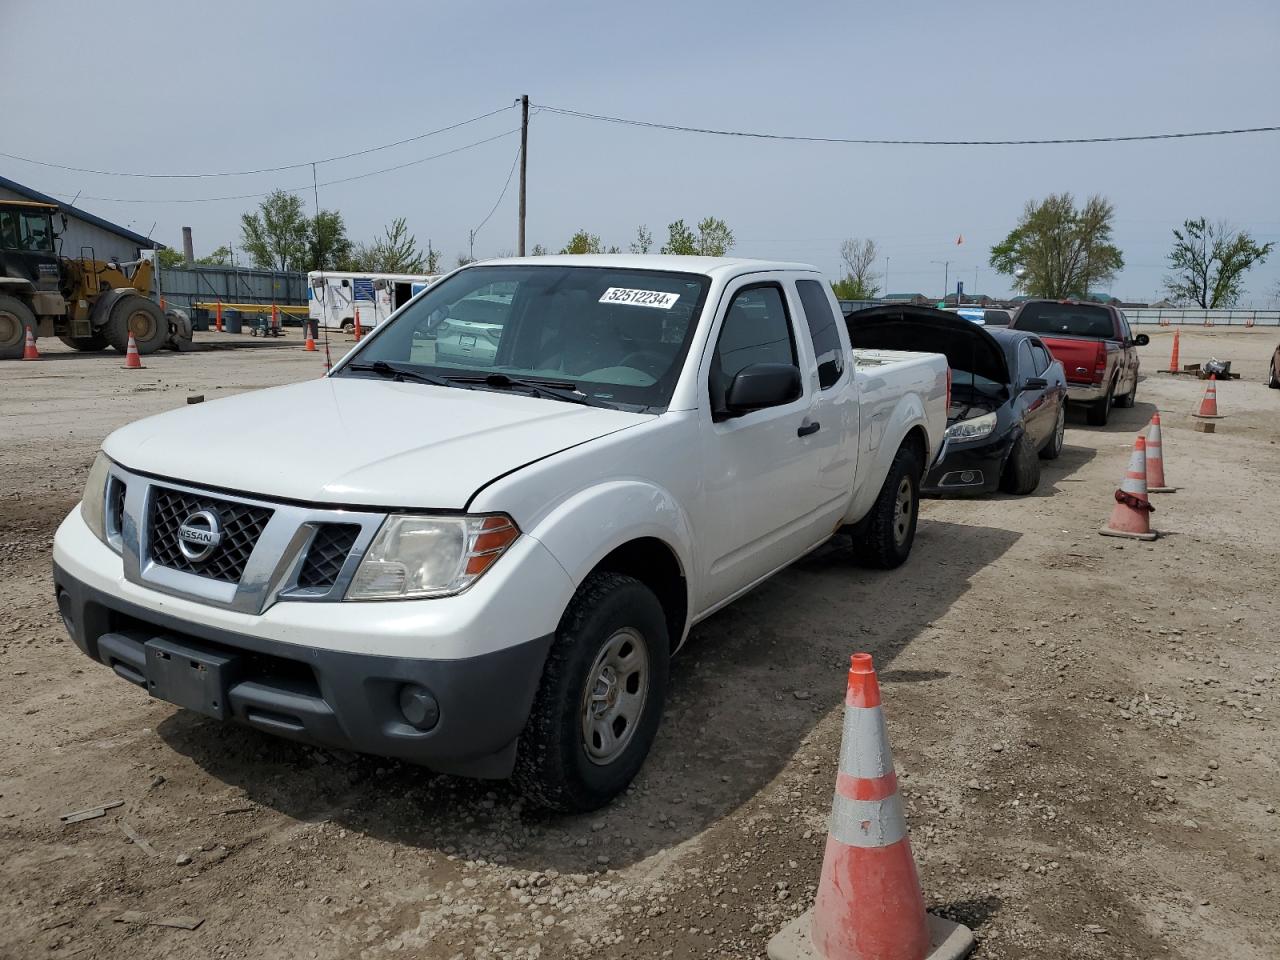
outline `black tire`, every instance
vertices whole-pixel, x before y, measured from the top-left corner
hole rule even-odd
[[[1092,426],[1106,426],[1109,420],[1112,404],[1114,383],[1102,399],[1093,403],[1087,408],[1086,415],[1088,424]]]
[[[345,334],[350,335],[354,334],[354,320],[343,320],[340,325],[340,331]]]
[[[0,359],[20,359],[23,355],[25,343],[25,331],[27,327],[31,328],[35,337],[36,322],[34,313],[20,300],[12,296],[0,294]]]
[[[1268,386],[1273,389],[1280,389],[1280,370],[1277,369],[1277,362],[1274,358],[1271,363],[1269,371]]]
[[[855,548],[862,565],[878,569],[895,569],[907,560],[913,543],[919,515],[919,489],[922,465],[913,447],[905,444],[897,451],[881,490],[871,510],[861,523],[855,537]]]
[[[1001,476],[1001,488],[1004,492],[1016,495],[1024,495],[1032,493],[1038,486],[1040,478],[1040,461],[1028,436],[1024,432],[1015,444],[1008,458]]]
[[[64,335],[60,335],[58,339],[66,345],[78,351],[85,352],[101,351],[107,349],[110,345],[105,337],[100,332],[87,336],[77,337]]]
[[[1122,408],[1132,408],[1135,406],[1137,389],[1138,385],[1137,380],[1137,376],[1135,373],[1134,383],[1129,393],[1116,398],[1115,405]]]
[[[130,333],[132,332],[140,355],[152,354],[160,349],[168,338],[168,323],[158,305],[146,298],[138,295],[127,295],[112,306],[109,317],[101,332],[112,347],[122,353],[126,352]]]
[[[1065,443],[1065,433],[1066,401],[1060,401],[1054,428],[1048,440],[1039,452],[1039,458],[1046,460],[1055,460],[1060,457]]]
[[[539,806],[559,812],[584,812],[601,807],[625,789],[640,769],[653,742],[663,711],[667,687],[670,644],[664,612],[655,594],[635,578],[609,571],[591,574],[578,589],[560,621],[526,727],[521,734],[513,778],[522,793]],[[615,736],[626,737],[615,757],[592,759],[588,750],[600,750],[601,744],[586,734],[588,686],[599,689],[592,681],[600,658],[612,642],[630,630],[647,649],[647,688],[637,718]],[[610,689],[618,693],[627,684],[628,676]]]

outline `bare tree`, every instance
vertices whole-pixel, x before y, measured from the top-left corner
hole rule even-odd
[[[879,290],[875,273],[873,268],[879,256],[877,247],[873,239],[848,238],[841,244],[840,253],[846,272],[841,284],[850,299],[868,299],[874,297]]]
[[[1184,221],[1183,229],[1174,229],[1175,244],[1168,257],[1173,273],[1165,278],[1166,290],[1175,301],[1193,301],[1203,308],[1226,308],[1236,305],[1242,291],[1243,274],[1253,266],[1263,262],[1275,246],[1274,242],[1257,244],[1247,231],[1236,231],[1223,221],[1212,225],[1203,217]]]

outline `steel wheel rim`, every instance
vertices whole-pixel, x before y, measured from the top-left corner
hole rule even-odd
[[[136,340],[149,340],[154,337],[157,327],[156,319],[148,311],[140,309],[130,314],[128,321],[128,330]]]
[[[895,499],[895,510],[893,527],[895,542],[900,546],[905,543],[910,526],[913,498],[912,486],[909,477],[904,476],[900,482]]]
[[[22,325],[17,316],[6,311],[0,311],[0,346],[10,347],[24,343],[25,337]]]
[[[602,645],[588,674],[581,707],[581,728],[583,748],[588,759],[594,764],[603,766],[614,762],[625,751],[637,729],[646,703],[650,677],[649,651],[644,636],[634,628],[626,627],[617,631]]]
[[[1065,408],[1060,405],[1055,432],[1055,446],[1056,450],[1060,451],[1064,445],[1065,431]]]

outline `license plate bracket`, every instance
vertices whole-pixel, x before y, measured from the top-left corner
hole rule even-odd
[[[151,696],[220,720],[226,720],[230,714],[227,701],[227,692],[236,679],[241,662],[240,657],[173,641],[165,638],[153,638],[144,644],[148,690]]]

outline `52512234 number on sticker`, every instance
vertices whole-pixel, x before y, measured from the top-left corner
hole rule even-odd
[[[610,287],[604,291],[598,302],[639,306],[668,310],[679,300],[681,295],[662,291]]]

